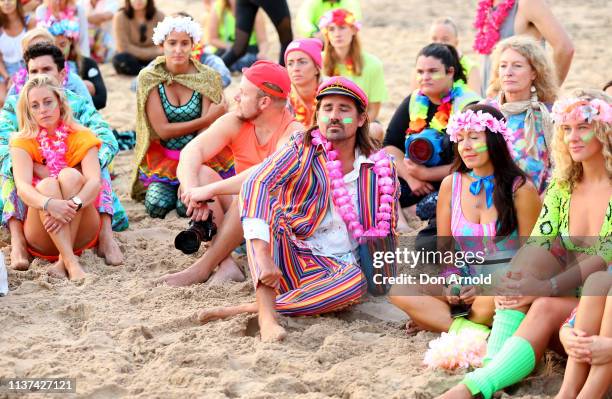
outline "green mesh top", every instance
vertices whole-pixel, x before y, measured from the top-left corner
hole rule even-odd
[[[554,240],[559,237],[564,248],[569,251],[573,251],[602,257],[608,265],[612,262],[612,197],[610,199],[602,226],[599,234],[599,238],[595,244],[589,247],[582,247],[575,244],[570,237],[569,228],[569,213],[571,194],[569,188],[554,180],[547,189],[542,210],[532,232],[527,244],[534,244],[550,249]]]
[[[201,93],[194,91],[192,96],[186,104],[178,106],[171,104],[166,94],[165,88],[163,84],[159,84],[158,89],[163,109],[169,123],[183,122],[187,122],[195,119],[201,117],[202,97]],[[171,150],[180,150],[186,146],[197,134],[190,134],[184,136],[173,138],[166,141],[160,140],[162,146]]]

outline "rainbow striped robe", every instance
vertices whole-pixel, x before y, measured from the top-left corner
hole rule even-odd
[[[366,280],[358,264],[347,263],[335,258],[312,254],[310,249],[300,245],[300,241],[312,236],[322,221],[331,204],[331,188],[325,165],[326,155],[321,146],[304,145],[304,133],[297,133],[286,145],[264,161],[244,183],[240,195],[241,217],[262,219],[270,225],[272,258],[282,272],[282,276],[276,302],[276,311],[286,315],[312,315],[338,310],[357,302],[365,292]],[[378,203],[376,176],[372,170],[373,163],[367,162],[361,165],[358,181],[359,214],[365,229],[372,227]],[[391,221],[392,233],[388,238],[361,244],[372,248],[378,242],[376,250],[395,250],[399,184],[393,167],[393,177],[396,182],[395,197]],[[259,282],[259,273],[253,261],[249,258],[249,267],[256,288]]]

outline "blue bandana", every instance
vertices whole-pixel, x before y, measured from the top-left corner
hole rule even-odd
[[[491,175],[483,177],[477,176],[473,171],[468,174],[476,180],[470,184],[469,190],[472,195],[477,196],[481,191],[484,185],[485,192],[487,208],[490,208],[493,204],[494,179],[494,175]]]

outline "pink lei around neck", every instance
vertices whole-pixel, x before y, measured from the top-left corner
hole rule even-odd
[[[393,195],[395,190],[392,175],[391,163],[385,151],[381,150],[372,154],[369,158],[374,164],[373,170],[377,177],[379,207],[376,213],[376,224],[367,230],[364,229],[354,208],[353,202],[344,182],[341,162],[338,158],[338,151],[333,149],[332,143],[327,141],[318,130],[313,130],[312,135],[312,145],[322,145],[325,149],[327,156],[326,168],[331,181],[333,202],[354,239],[359,240],[363,237],[385,237],[389,234],[391,227]]]
[[[485,55],[492,53],[493,48],[500,38],[500,28],[514,5],[516,0],[505,0],[499,3],[497,7],[493,10],[493,0],[480,0],[478,4],[478,9],[476,18],[474,25],[477,31],[474,39],[473,49],[479,53]]]
[[[54,133],[49,133],[46,129],[42,128],[39,131],[37,139],[43,158],[44,158],[51,177],[57,178],[62,169],[68,167],[66,158],[67,150],[67,138],[69,134],[67,126],[62,121]]]

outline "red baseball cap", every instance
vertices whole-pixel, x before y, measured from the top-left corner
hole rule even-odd
[[[291,82],[287,70],[282,66],[274,62],[265,60],[258,60],[250,68],[243,68],[242,72],[249,81],[266,93],[272,96],[282,98],[287,98],[291,89]],[[266,85],[266,83],[275,85],[282,91],[279,91]]]

